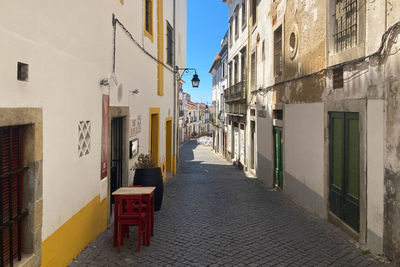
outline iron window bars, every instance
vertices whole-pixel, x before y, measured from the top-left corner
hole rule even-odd
[[[23,174],[27,167],[23,167],[22,151],[23,147],[22,130],[20,125],[15,127],[4,127],[0,128],[0,191],[1,195],[0,208],[0,266],[13,266],[13,262],[16,257],[21,261],[22,253],[22,219],[27,213],[27,211],[23,211],[22,206],[23,178]]]
[[[358,13],[357,8],[357,0],[336,0],[335,7],[335,14],[333,14],[335,20],[334,35],[333,33],[335,51],[340,52],[349,48],[353,47],[357,45],[357,28],[358,30],[357,21],[357,17]]]

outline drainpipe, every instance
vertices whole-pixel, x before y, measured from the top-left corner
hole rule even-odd
[[[175,168],[171,165],[173,174],[175,169],[175,172],[178,166],[179,152],[178,148],[177,147],[179,143],[177,139],[178,139],[178,133],[177,128],[179,124],[178,125],[177,119],[178,121],[177,113],[178,99],[177,88],[177,84],[175,68],[176,64],[176,42],[175,44],[176,36],[176,0],[173,0],[173,52],[174,50],[173,57],[173,64],[174,68],[173,79],[174,99],[173,118],[174,116],[173,123],[173,157],[175,154],[175,163],[173,161],[173,164],[175,164]]]

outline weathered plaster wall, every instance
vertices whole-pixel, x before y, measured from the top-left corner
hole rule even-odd
[[[323,1],[307,0],[303,1],[297,0],[287,0],[284,22],[284,29],[283,34],[284,42],[284,79],[287,80],[296,77],[314,72],[325,67],[326,57],[326,7],[327,1]],[[296,37],[294,43],[297,48],[297,53],[291,53],[290,42],[290,37],[293,32]]]
[[[328,111],[359,112],[360,118],[360,233],[355,235],[376,253],[384,251],[387,256],[400,262],[400,128],[399,123],[400,119],[399,98],[400,81],[398,77],[400,72],[399,48],[398,42],[389,49],[390,57],[375,58],[344,67],[344,83],[343,88],[332,89],[333,80],[332,71],[326,71],[314,76],[277,86],[265,96],[257,95],[257,112],[264,106],[268,109],[267,118],[257,118],[258,154],[259,165],[256,174],[264,181],[272,182],[273,158],[271,104],[285,104],[284,120],[285,144],[285,169],[284,191],[301,204],[319,214],[328,208],[329,176],[329,137],[326,133],[329,129]],[[262,41],[265,37],[267,56],[271,56],[269,62],[273,61],[273,41],[273,31],[283,22],[284,80],[295,78],[324,68],[328,65],[339,63],[375,52],[381,44],[381,38],[387,28],[400,20],[400,2],[395,0],[379,1],[359,0],[358,45],[343,52],[335,53],[331,37],[332,6],[327,6],[329,1],[297,0],[277,0],[267,9],[272,31],[258,29]],[[323,102],[324,109],[320,112],[323,119],[324,128],[317,137],[324,139],[322,154],[324,159],[319,161],[324,170],[319,170],[322,184],[308,184],[307,176],[317,180],[318,175],[314,173],[309,174],[297,167],[295,160],[305,160],[288,152],[289,147],[305,148],[292,140],[299,140],[300,136],[295,136],[298,124],[294,117],[303,113],[307,114],[306,109],[316,106]],[[258,84],[266,87],[276,82],[269,74],[273,74],[273,65],[258,64],[258,69],[265,68],[257,76]],[[298,194],[295,189],[299,191],[309,190],[324,198],[324,208],[314,207],[304,194]],[[291,31],[299,31],[298,38],[297,53],[291,55],[289,47]],[[299,110],[299,114],[293,111],[303,105],[307,106],[305,110]],[[298,120],[307,125],[308,119],[304,116]],[[257,35],[253,34],[251,44],[255,44]],[[392,41],[399,37],[395,34]]]
[[[399,77],[400,69],[400,45],[397,41],[389,47],[388,52],[392,55],[388,57],[385,70],[387,91],[386,104],[386,134],[385,161],[384,165],[385,169],[385,198],[384,221],[384,242],[383,247],[386,256],[400,263],[400,123],[400,81]],[[397,31],[393,38],[400,38],[400,30]]]

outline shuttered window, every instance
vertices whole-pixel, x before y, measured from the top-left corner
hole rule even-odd
[[[23,144],[22,135],[22,127],[4,127],[0,128],[0,190],[1,194],[0,211],[0,266],[4,266],[8,265],[12,266],[15,259],[21,259],[22,235],[22,219],[23,213],[22,209],[23,173],[25,169],[22,165],[22,148]]]

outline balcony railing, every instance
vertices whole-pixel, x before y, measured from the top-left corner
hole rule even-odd
[[[246,81],[241,81],[232,86],[228,88],[224,91],[225,102],[242,101],[246,102],[246,89],[247,85]]]

